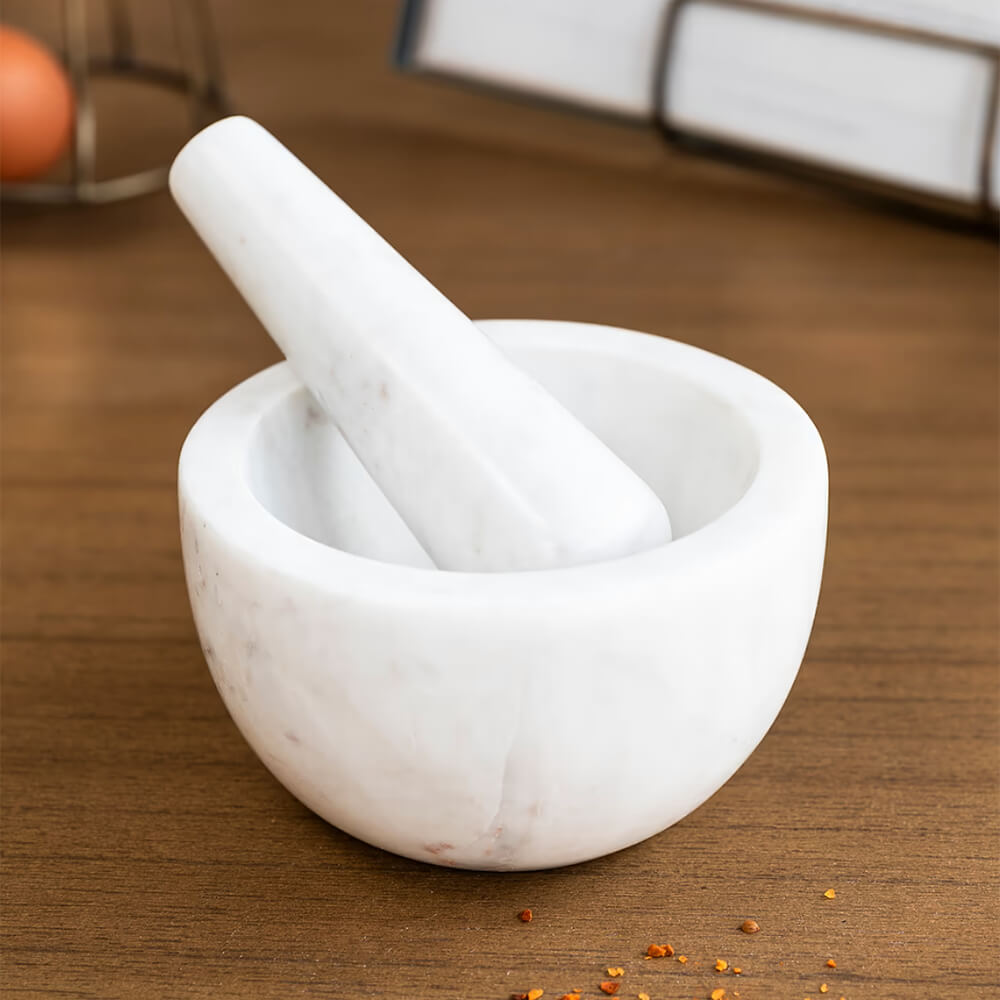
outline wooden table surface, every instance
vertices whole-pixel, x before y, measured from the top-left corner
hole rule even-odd
[[[828,563],[813,637],[797,683],[773,730],[737,775],[693,816],[639,846],[572,870],[492,876],[434,868],[381,853],[324,824],[285,792],[254,757],[228,718],[201,657],[182,580],[175,502],[175,458],[197,414],[227,388],[276,359],[278,354],[165,195],[89,210],[6,210],[3,240],[3,989],[9,997],[499,998],[537,987],[553,998],[578,985],[593,998],[609,964],[626,968],[620,997],[705,998],[720,985],[743,1000],[832,997],[922,1000],[992,996],[998,982],[997,255],[991,242],[872,212],[825,191],[669,153],[645,130],[561,114],[392,73],[387,60],[395,3],[227,3],[217,9],[234,102],[274,130],[471,315],[568,318],[617,324],[686,340],[757,369],[790,391],[813,416],[828,446],[832,482]],[[691,961],[641,959],[651,941],[669,941]],[[111,110],[134,136],[149,125],[139,114]],[[717,957],[744,968],[741,980],[712,970]],[[763,928],[751,938],[737,929],[750,916]]]

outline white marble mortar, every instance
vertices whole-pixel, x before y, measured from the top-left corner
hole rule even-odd
[[[621,559],[565,569],[483,574],[438,571],[285,363],[264,371],[228,392],[201,417],[185,441],[178,472],[184,564],[195,620],[213,678],[235,722],[266,766],[301,801],[338,828],[379,847],[429,863],[479,869],[538,869],[580,862],[629,846],[677,822],[715,792],[746,759],[775,719],[797,673],[810,634],[822,573],[827,517],[827,464],[820,436],[803,410],[783,390],[741,366],[678,342],[608,327],[541,321],[488,321],[480,325],[513,360],[541,382],[652,486],[671,512],[673,543]]]

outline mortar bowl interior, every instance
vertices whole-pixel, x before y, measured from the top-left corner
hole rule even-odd
[[[328,821],[361,839],[400,854],[438,864],[487,869],[545,868],[589,859],[640,841],[679,820],[721,787],[760,741],[786,698],[803,656],[816,609],[826,537],[827,469],[821,438],[801,407],[772,383],[739,365],[675,341],[589,324],[504,320],[480,324],[501,349],[556,396],[654,489],[670,512],[675,540],[656,549],[612,561],[545,572],[461,573],[437,571],[345,442],[284,364],[255,375],[215,403],[192,429],[180,458],[179,485],[184,562],[194,616],[212,675],[233,718],[262,761],[289,790]]]

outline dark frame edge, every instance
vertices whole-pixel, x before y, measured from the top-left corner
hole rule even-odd
[[[410,71],[415,68],[414,57],[424,12],[424,0],[402,0],[391,56],[392,65],[401,70]]]
[[[675,0],[666,7],[657,42],[653,77],[652,112],[648,115],[634,116],[595,108],[583,102],[541,95],[534,91],[420,66],[415,57],[427,0],[402,0],[396,36],[393,44],[392,63],[400,70],[525,105],[638,127],[654,125],[670,148],[683,155],[696,155],[745,169],[762,171],[833,190],[846,200],[870,208],[880,208],[892,214],[945,228],[995,238],[1000,232],[1000,213],[989,201],[988,158],[981,171],[986,197],[970,203],[938,197],[782,153],[763,150],[672,127],[667,113],[670,52],[682,11],[696,0]],[[773,15],[785,14],[842,27],[852,27],[918,42],[941,42],[942,38],[921,32],[909,32],[865,20],[830,16],[795,7],[779,8],[765,0],[717,0],[722,4]],[[945,45],[995,59],[996,73],[985,139],[988,143],[996,126],[997,106],[1000,101],[1000,49],[947,39]]]
[[[1000,231],[1000,211],[992,205],[991,185],[993,142],[1000,91],[1000,47],[966,42],[921,31],[902,29],[865,19],[776,4],[767,0],[705,0],[710,4],[726,6],[780,19],[787,18],[868,32],[920,44],[942,46],[986,58],[992,62],[993,76],[981,148],[979,197],[972,203],[925,193],[909,186],[879,180],[858,172],[830,166],[795,155],[671,125],[669,107],[669,84],[673,61],[671,55],[682,14],[699,0],[673,0],[665,15],[657,45],[653,84],[654,123],[670,147],[680,152],[699,155],[744,168],[756,169],[826,186],[859,203],[889,210],[896,214],[994,238]]]

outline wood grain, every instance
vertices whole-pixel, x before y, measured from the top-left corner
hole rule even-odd
[[[592,998],[608,964],[627,968],[620,997],[703,998],[720,984],[746,1000],[829,997],[956,1000],[993,994],[998,970],[997,442],[998,256],[988,242],[865,211],[828,192],[668,153],[652,133],[520,105],[392,73],[386,62],[396,4],[225,2],[217,10],[235,102],[270,127],[472,315],[570,318],[612,323],[680,338],[748,364],[788,389],[812,414],[828,445],[832,488],[828,567],[812,644],[785,710],[757,752],[716,796],[676,827],[624,853],[564,871],[500,876],[440,870],[385,855],[327,826],[292,799],[256,760],[226,716],[203,664],[183,589],[174,500],[175,459],[187,428],[214,397],[278,356],[165,195],[95,210],[5,210],[3,268],[3,991],[9,997],[499,998],[538,986],[553,998],[578,985]],[[650,941],[669,941],[691,961],[641,961]],[[109,120],[127,138],[136,112],[111,108]],[[711,971],[718,956],[746,970],[740,981]],[[764,928],[751,938],[737,930],[747,916]],[[567,731],[567,744],[607,736]],[[515,918],[526,905],[537,915],[529,926]]]

